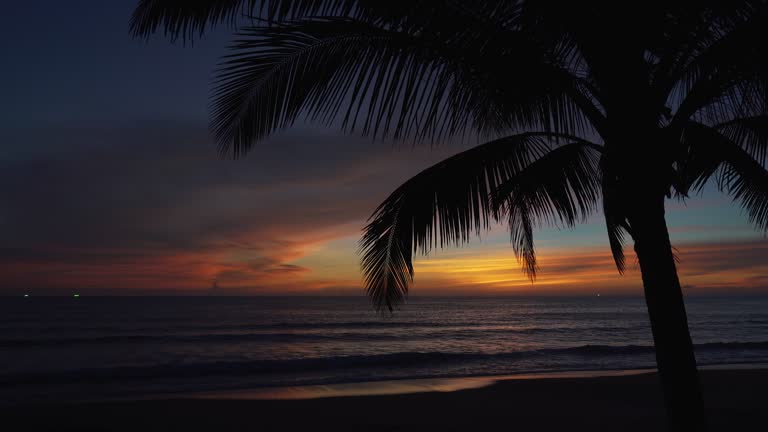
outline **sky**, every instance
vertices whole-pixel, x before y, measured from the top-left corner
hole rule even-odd
[[[257,145],[249,155],[241,160],[221,159],[207,129],[210,79],[231,35],[223,29],[191,44],[172,44],[160,37],[145,41],[129,38],[128,23],[134,0],[78,1],[15,2],[0,14],[0,53],[3,57],[0,138],[0,294],[122,295],[149,294],[363,294],[356,243],[368,216],[391,191],[417,172],[465,148],[467,144],[448,143],[416,148],[407,143],[376,141],[303,122]],[[610,257],[605,228],[598,213],[573,230],[541,226],[536,235],[540,274],[534,284],[521,273],[502,225],[462,248],[440,250],[416,260],[413,294],[548,294],[641,293],[637,262],[630,250],[628,273],[619,276]],[[686,202],[668,201],[668,220],[683,285],[691,293],[768,291],[768,240],[752,228],[740,208],[711,187]]]

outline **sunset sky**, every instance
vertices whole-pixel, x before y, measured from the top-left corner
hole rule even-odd
[[[0,16],[3,61],[0,76],[3,86],[0,129],[0,294],[207,294],[294,294],[303,293],[358,294],[362,293],[356,243],[368,215],[393,189],[420,170],[474,143],[444,143],[432,148],[377,141],[303,123],[262,143],[242,161],[220,159],[207,130],[209,81],[230,36],[223,30],[189,46],[173,45],[159,37],[147,42],[130,39],[127,24],[135,0],[51,2],[44,11],[34,2],[17,2]],[[416,261],[414,294],[563,293],[640,293],[640,281],[634,254],[629,256],[629,272],[619,277],[610,257],[602,216],[597,214],[573,231],[546,226],[538,231],[537,244],[541,272],[535,284],[526,279],[512,253],[504,226],[499,226],[465,248],[440,250]],[[674,245],[678,251],[681,279],[688,292],[768,291],[768,240],[750,226],[741,209],[712,187],[685,203],[673,200],[668,203],[668,219]]]

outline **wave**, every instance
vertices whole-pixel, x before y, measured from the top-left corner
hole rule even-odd
[[[188,335],[120,335],[80,337],[26,339],[12,339],[0,340],[0,348],[17,348],[51,346],[92,345],[131,343],[145,344],[150,343],[226,343],[267,342],[271,343],[331,340],[365,341],[376,340],[387,340],[398,339],[393,335],[347,334],[324,335],[319,334],[280,333],[251,333],[247,334],[210,334]]]
[[[166,334],[116,334],[100,336],[91,336],[32,338],[18,338],[0,339],[0,348],[17,348],[51,346],[94,345],[133,343],[228,343],[260,342],[271,343],[326,341],[384,341],[413,339],[478,337],[502,334],[531,334],[587,332],[624,332],[632,330],[646,330],[646,327],[628,326],[560,327],[509,327],[487,325],[481,326],[418,326],[406,332],[391,333],[371,332],[356,332],[352,329],[345,328],[346,332],[330,331],[326,333],[311,333],[291,332],[287,328],[285,332],[239,333]]]
[[[305,330],[335,330],[346,329],[352,331],[357,330],[416,329],[434,329],[457,328],[473,329],[487,327],[506,327],[515,332],[576,331],[649,329],[651,325],[645,320],[629,320],[626,326],[600,326],[590,325],[588,320],[567,320],[573,326],[550,327],[532,326],[515,329],[514,326],[520,326],[520,320],[510,320],[438,322],[434,321],[377,321],[303,322],[251,323],[241,324],[189,325],[169,324],[153,327],[105,326],[71,325],[62,324],[57,326],[57,330],[61,331],[85,333],[92,332],[112,334],[116,337],[137,337],[144,333],[149,334],[161,332],[219,332],[224,331],[285,332]],[[714,320],[711,319],[692,320],[695,328],[712,326],[725,328],[737,325],[768,325],[768,319],[754,318]],[[41,331],[41,326],[22,326],[14,325],[3,330],[15,333]],[[17,341],[0,339],[0,346],[11,346]],[[86,340],[82,338],[73,338],[73,341]],[[547,315],[541,312],[536,315]],[[605,319],[604,315],[599,318]]]
[[[8,385],[29,384],[51,384],[65,382],[97,382],[128,379],[185,378],[212,376],[233,376],[237,377],[315,372],[331,372],[335,370],[429,367],[478,362],[493,362],[522,360],[536,358],[555,361],[564,359],[596,359],[629,356],[652,355],[655,349],[651,346],[633,345],[583,345],[573,347],[518,351],[488,354],[480,353],[404,352],[382,354],[337,356],[278,360],[249,360],[184,363],[170,363],[142,366],[134,366],[6,375],[0,375],[0,384]],[[718,342],[696,345],[696,352],[726,352],[751,350],[760,355],[760,361],[768,361],[768,341],[762,342]]]
[[[510,326],[521,325],[519,319],[501,320],[449,321],[392,321],[382,320],[374,321],[362,320],[358,321],[322,322],[286,322],[204,325],[182,325],[170,323],[161,326],[150,327],[102,326],[59,325],[56,329],[71,331],[127,332],[188,331],[232,331],[305,330],[347,329],[354,330],[409,328],[440,328],[459,327],[470,328],[492,326]],[[40,330],[40,327],[30,326],[12,326],[13,331],[31,331]],[[567,320],[571,324],[581,322],[576,320]]]

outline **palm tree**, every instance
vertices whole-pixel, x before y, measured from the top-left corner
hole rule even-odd
[[[362,268],[367,291],[378,310],[391,310],[405,297],[413,277],[412,253],[428,253],[432,248],[461,244],[499,220],[509,222],[513,250],[531,279],[537,271],[532,229],[545,223],[571,227],[602,205],[611,250],[619,273],[625,269],[624,240],[631,239],[640,266],[670,430],[704,430],[705,422],[694,354],[680,285],[665,219],[665,197],[686,198],[712,179],[738,202],[760,230],[768,231],[768,173],[765,168],[768,141],[768,45],[768,8],[765,1],[699,1],[694,4],[667,2],[530,1],[316,0],[140,0],[131,23],[132,34],[143,38],[160,31],[172,39],[192,39],[223,23],[237,29],[237,37],[215,80],[211,127],[223,153],[238,157],[271,133],[290,127],[296,119],[306,118],[377,138],[407,139],[417,143],[433,143],[460,137],[486,142],[428,168],[400,186],[374,212],[361,238]]]

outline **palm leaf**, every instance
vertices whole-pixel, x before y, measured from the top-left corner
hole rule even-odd
[[[498,139],[455,155],[423,171],[406,182],[392,193],[376,210],[370,219],[360,243],[362,268],[367,292],[378,310],[386,309],[391,310],[406,297],[413,274],[412,254],[415,250],[425,255],[434,247],[461,244],[488,227],[491,221],[499,217],[492,204],[492,193],[500,184],[516,175],[551,148],[552,143],[564,139],[552,134],[530,133]]]
[[[473,21],[481,23],[486,31],[504,30],[518,18],[520,10],[514,2],[477,1],[469,3],[456,0],[450,1],[389,0],[385,2],[377,0],[145,0],[140,0],[132,16],[130,28],[133,35],[139,37],[147,37],[159,31],[172,39],[197,37],[221,23],[235,28],[238,22],[260,21],[268,24],[314,17],[356,18],[386,24],[391,28],[429,28],[431,23],[442,21],[443,28],[447,28],[446,15],[452,15],[453,31],[450,36],[459,38],[467,29],[471,29]]]
[[[763,231],[768,231],[768,171],[749,151],[722,134],[717,129],[690,121],[686,126],[683,140],[687,149],[685,161],[678,166],[683,187],[700,190],[711,178],[715,178],[719,189],[731,195],[734,200],[739,202],[746,211],[750,221]]]
[[[625,235],[630,232],[627,220],[626,214],[623,208],[623,198],[616,187],[617,179],[608,160],[607,155],[603,154],[600,161],[600,176],[602,191],[603,210],[611,252],[616,266],[619,273],[623,274],[626,267],[626,261],[624,253]]]
[[[652,50],[658,58],[658,63],[653,72],[654,78],[653,86],[661,95],[667,95],[679,81],[689,86],[718,67],[724,54],[729,56],[735,53],[730,47],[734,46],[739,49],[748,37],[748,32],[740,30],[745,24],[749,24],[756,17],[755,2],[700,2],[696,4],[666,4],[664,22],[659,28],[664,30],[657,34],[656,45]]]
[[[712,34],[703,45],[681,69],[679,75],[673,75],[677,80],[677,89],[672,92],[673,102],[677,107],[673,122],[680,124],[692,119],[698,121],[720,122],[736,116],[754,115],[765,110],[766,104],[766,81],[768,77],[765,63],[761,60],[768,54],[764,44],[754,42],[768,37],[768,9],[763,5],[757,7],[749,2],[744,2],[727,15],[711,26]]]
[[[237,156],[268,134],[288,126],[301,115],[330,123],[343,116],[343,127],[350,131],[359,123],[364,134],[437,142],[449,137],[478,131],[482,137],[497,136],[520,130],[541,130],[584,135],[594,128],[604,130],[605,117],[596,101],[597,89],[579,75],[574,47],[559,35],[541,39],[522,31],[522,10],[519,2],[489,2],[395,0],[388,2],[369,0],[225,0],[211,1],[141,0],[131,23],[133,34],[144,36],[163,30],[170,38],[191,37],[219,23],[234,25],[247,14],[264,26],[244,28],[217,76],[211,125],[221,149]]]
[[[255,0],[140,0],[132,16],[130,23],[130,30],[133,35],[139,37],[147,37],[160,30],[171,39],[183,38],[185,39],[204,34],[206,29],[212,28],[221,23],[233,26],[239,18],[252,12],[260,2]]]
[[[219,73],[213,106],[212,128],[222,149],[238,155],[249,149],[252,144],[270,133],[288,126],[302,115],[331,124],[342,116],[342,127],[349,131],[362,124],[362,134],[435,142],[473,130],[481,134],[497,136],[506,131],[522,129],[550,131],[561,133],[582,133],[590,128],[589,120],[601,114],[593,110],[589,117],[583,113],[590,100],[582,93],[577,79],[533,50],[526,38],[507,37],[502,43],[488,43],[480,51],[475,44],[450,43],[430,33],[396,31],[359,20],[346,19],[316,19],[263,28],[246,29]],[[491,60],[509,53],[519,56],[519,64],[500,65]]]
[[[765,165],[768,152],[768,115],[739,118],[716,125],[714,128],[731,141],[738,144],[743,148],[758,162]]]
[[[500,185],[494,196],[497,208],[508,215],[512,246],[517,258],[522,262],[524,272],[531,278],[535,277],[537,267],[532,232],[534,224],[561,224],[570,228],[577,222],[585,219],[594,210],[600,196],[599,154],[603,150],[597,146],[582,140],[576,140],[550,151],[532,163],[519,173]]]
[[[678,195],[682,197],[687,197],[690,191],[700,191],[718,170],[722,161],[722,157],[718,152],[718,143],[726,139],[714,129],[696,122],[687,122],[680,136],[681,153],[675,163],[675,180],[673,184]]]
[[[604,205],[603,209],[605,218],[610,248],[614,262],[619,273],[622,274],[626,271],[626,260],[624,252],[625,238],[627,234],[631,234],[628,228],[625,216],[618,214],[612,207],[613,203],[604,199]]]
[[[765,167],[756,161],[743,149],[732,142],[728,149],[723,149],[724,157],[724,165],[719,181],[720,188],[730,194],[734,200],[739,202],[746,212],[751,223],[755,224],[761,231],[768,232],[768,172]]]
[[[189,39],[200,36],[220,23],[234,28],[239,21],[265,20],[269,22],[276,20],[295,19],[307,16],[328,15],[345,16],[355,9],[358,4],[368,2],[356,0],[140,0],[132,16],[130,23],[130,30],[133,35],[139,37],[147,37],[161,30],[171,40],[180,38]]]

